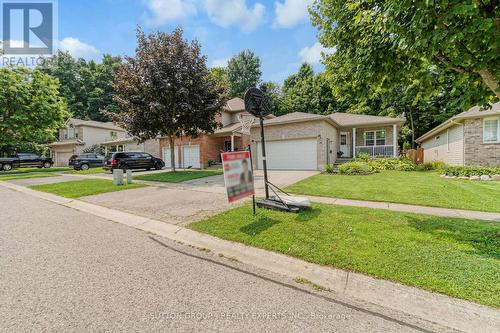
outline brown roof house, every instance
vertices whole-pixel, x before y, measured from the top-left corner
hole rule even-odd
[[[375,157],[398,157],[398,139],[400,131],[406,119],[344,113],[335,113],[328,115],[323,115],[295,112],[264,121],[266,140],[266,156],[268,169],[295,170],[323,170],[325,165],[334,163],[339,159],[350,159],[362,152]],[[262,168],[261,145],[259,126],[255,124],[251,130],[252,151],[255,165],[260,169]]]
[[[110,122],[89,121],[73,118],[69,118],[66,123],[67,127],[59,130],[59,140],[49,145],[51,151],[51,155],[54,161],[56,166],[67,166],[70,158],[73,154],[80,154],[85,149],[102,143],[120,138],[124,138],[128,135],[125,130]]]
[[[465,112],[459,114],[451,118],[423,135],[416,140],[424,150],[424,162],[438,161],[442,161],[450,165],[455,165],[500,166],[500,101],[485,109],[476,106]]]
[[[197,137],[184,136],[175,139],[175,160],[177,168],[206,168],[213,164],[217,164],[221,162],[221,153],[231,151],[245,150],[250,144],[250,135],[242,130],[242,125],[238,118],[241,115],[251,116],[245,111],[244,101],[240,98],[233,98],[227,102],[218,116],[221,127],[217,129],[214,133],[202,133]],[[161,154],[167,168],[171,167],[170,146],[168,138],[160,138]]]

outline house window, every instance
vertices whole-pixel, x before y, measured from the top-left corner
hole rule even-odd
[[[110,137],[112,141],[113,140],[117,139],[117,133],[115,131],[111,131],[110,133]]]
[[[386,132],[384,131],[368,131],[366,132],[365,133],[365,146],[382,146],[386,145]]]
[[[500,142],[500,118],[486,118],[483,122],[483,142],[486,143],[491,143]]]
[[[448,129],[447,131],[447,152],[451,151],[450,150],[450,134]]]

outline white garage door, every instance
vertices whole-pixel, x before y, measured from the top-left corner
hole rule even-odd
[[[55,166],[59,167],[68,166],[69,164],[69,160],[74,153],[72,152],[55,152],[54,160],[55,164]]]
[[[268,169],[285,170],[317,170],[317,139],[302,139],[298,140],[287,140],[266,142],[267,165]],[[263,169],[261,145],[259,142],[257,150],[258,158],[258,168]]]
[[[186,146],[188,145],[184,146],[183,147],[183,167],[186,168],[190,167],[195,169],[200,168],[200,147],[197,145]]]
[[[163,159],[165,163],[165,167],[167,168],[171,168],[171,152],[170,147],[163,147]],[[176,167],[179,168],[179,160],[178,147],[175,147],[175,159]]]

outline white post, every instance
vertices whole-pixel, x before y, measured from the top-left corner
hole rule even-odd
[[[397,137],[397,126],[395,123],[393,126],[393,156],[395,159],[398,155],[397,146],[398,148]]]
[[[356,128],[353,128],[352,131],[352,145],[353,145],[352,149],[353,153],[352,157],[355,158],[356,158]]]
[[[233,153],[234,149],[234,144],[235,140],[234,138],[234,134],[232,134],[231,137],[231,150]]]

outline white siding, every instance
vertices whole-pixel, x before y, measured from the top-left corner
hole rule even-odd
[[[463,129],[463,125],[455,125],[426,140],[422,144],[422,148],[424,148],[424,163],[435,161],[442,161],[450,165],[464,165],[464,150]]]

